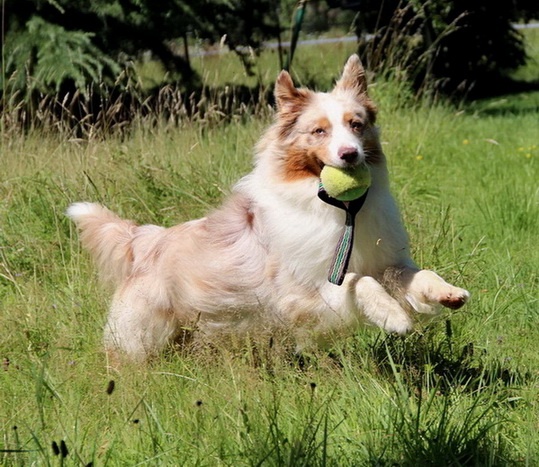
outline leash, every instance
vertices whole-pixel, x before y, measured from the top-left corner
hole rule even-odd
[[[346,272],[347,272],[352,250],[354,237],[355,221],[356,216],[362,207],[368,194],[368,190],[358,199],[348,202],[344,202],[336,199],[328,195],[321,182],[318,191],[318,197],[326,203],[345,211],[346,215],[344,228],[336,247],[333,259],[329,270],[328,281],[333,284],[340,286],[343,283]]]

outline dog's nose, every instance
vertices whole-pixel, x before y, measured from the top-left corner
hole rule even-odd
[[[341,147],[338,151],[338,155],[340,159],[344,160],[345,162],[350,163],[354,162],[358,159],[359,155],[358,151],[356,148],[352,147]]]

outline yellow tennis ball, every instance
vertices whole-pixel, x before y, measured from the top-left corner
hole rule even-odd
[[[371,183],[371,174],[369,168],[364,164],[360,164],[354,167],[345,169],[325,165],[322,170],[320,176],[322,184],[328,195],[341,201],[351,201],[357,199],[363,195],[369,187]]]

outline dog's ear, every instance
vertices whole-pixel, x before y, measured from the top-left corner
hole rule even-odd
[[[308,101],[309,91],[302,89],[297,89],[294,85],[290,74],[283,69],[278,76],[275,85],[275,96],[278,112],[285,113],[291,111],[296,111],[300,108]]]
[[[353,91],[359,95],[366,94],[367,90],[367,81],[364,68],[358,55],[356,54],[350,56],[345,65],[341,77],[337,82],[335,86],[334,90]]]

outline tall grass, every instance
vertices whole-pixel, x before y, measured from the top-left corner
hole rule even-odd
[[[271,117],[266,108],[255,118],[246,110],[225,120],[206,118],[176,121],[140,119],[127,130],[107,135],[54,130],[4,131],[0,171],[0,327],[0,465],[335,465],[534,465],[539,462],[538,331],[537,280],[538,178],[537,110],[524,105],[508,110],[504,102],[492,101],[459,110],[439,104],[412,102],[403,97],[398,83],[377,81],[370,90],[380,106],[383,146],[388,156],[393,190],[400,203],[418,262],[473,292],[472,302],[462,311],[449,312],[438,322],[418,326],[416,333],[400,339],[369,327],[346,341],[336,342],[331,352],[314,352],[298,360],[267,342],[199,349],[195,352],[165,355],[147,366],[126,365],[118,372],[109,369],[100,342],[108,296],[98,283],[88,257],[80,249],[76,232],[63,213],[68,203],[78,200],[98,200],[127,217],[168,226],[203,214],[221,201],[235,180],[250,170],[252,147]],[[321,80],[329,82],[339,72],[340,62]]]

